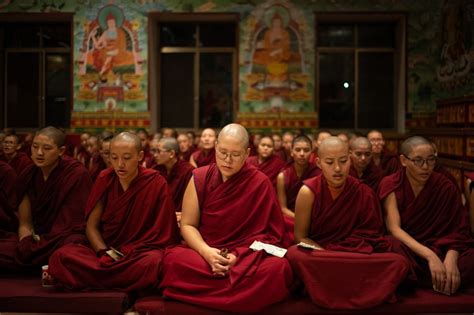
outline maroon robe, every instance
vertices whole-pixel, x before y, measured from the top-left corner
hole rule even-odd
[[[404,168],[383,179],[380,185],[379,199],[383,200],[393,191],[397,201],[397,206],[400,216],[402,229],[421,244],[431,249],[443,261],[448,250],[452,249],[459,252],[458,267],[461,274],[461,284],[468,285],[474,283],[474,241],[470,235],[466,208],[462,205],[461,196],[458,189],[448,178],[441,174],[433,172],[420,193],[415,197]],[[394,239],[394,249],[403,254],[410,260],[411,266],[410,279],[418,282],[422,285],[431,286],[431,274],[426,261],[415,254],[405,245]]]
[[[204,166],[210,165],[211,163],[215,163],[215,148],[213,148],[207,153],[209,154],[205,155],[203,150],[198,150],[191,155],[193,158],[198,168]]]
[[[17,249],[13,252],[4,252],[3,254],[14,258],[16,267],[23,268],[47,264],[50,255],[58,248],[69,243],[84,242],[85,238],[83,234],[84,230],[83,210],[92,184],[88,171],[81,163],[68,157],[63,157],[52,171],[47,180],[44,180],[41,169],[32,164],[19,175],[17,182],[17,188],[18,204],[26,194],[30,199],[32,220],[35,233],[40,236],[40,241],[35,241],[32,236],[24,237],[17,245]],[[0,243],[0,248],[2,247],[3,239]]]
[[[22,152],[18,152],[12,160],[7,160],[5,156],[2,157],[2,160],[6,162],[13,168],[17,175],[19,175],[24,169],[33,164],[32,160],[30,159],[26,153]]]
[[[6,163],[0,160],[0,239],[5,238],[8,234],[12,233],[16,234],[18,230],[18,221],[17,216],[15,211],[17,207],[17,201],[15,189],[15,183],[17,179],[17,175],[12,167]]]
[[[78,149],[76,157],[76,159],[82,163],[87,167],[89,164],[89,163],[91,156],[89,152],[82,146],[79,146]]]
[[[378,191],[379,184],[383,177],[383,173],[381,169],[373,164],[374,163],[369,163],[365,170],[363,172],[361,177],[359,179],[357,170],[355,169],[353,165],[351,165],[350,170],[350,175],[356,178],[357,178],[363,183],[367,185],[372,188],[374,192]]]
[[[309,163],[306,169],[299,179],[294,166],[294,161],[283,170],[286,196],[287,208],[294,211],[297,196],[299,191],[303,184],[303,181],[310,178],[321,174],[321,169],[317,165],[313,163]]]
[[[208,263],[194,250],[184,245],[166,249],[164,261],[164,278],[161,285],[164,296],[190,303],[225,311],[240,312],[255,312],[270,304],[283,300],[287,295],[292,279],[292,272],[287,260],[269,255],[262,251],[254,251],[248,248],[254,240],[281,246],[286,242],[284,225],[281,211],[271,184],[266,176],[251,165],[245,164],[239,172],[224,182],[216,164],[211,165],[194,170],[194,179],[201,216],[199,230],[204,240],[209,246],[220,249],[227,248],[237,256],[236,263],[225,277],[214,276]]]
[[[247,163],[253,165],[262,172],[267,175],[271,182],[274,188],[276,188],[277,179],[278,175],[284,167],[286,163],[277,156],[272,154],[268,159],[261,163],[259,163],[258,156],[252,156],[247,159]]]
[[[275,148],[274,153],[274,155],[278,156],[282,161],[287,162],[290,160],[291,160],[291,156],[289,156],[284,148],[282,147],[281,149],[277,150]]]
[[[85,212],[87,218],[100,199],[103,203],[104,208],[101,218],[101,235],[107,246],[116,248],[126,255],[121,260],[114,261],[106,255],[99,259],[91,247],[79,244],[71,244],[63,247],[52,255],[49,262],[49,272],[58,282],[67,288],[76,290],[89,289],[114,289],[127,292],[153,288],[157,286],[161,268],[161,264],[164,248],[179,242],[179,234],[170,194],[165,181],[156,171],[140,167],[138,176],[132,181],[128,189],[124,192],[115,171],[110,168],[102,172],[95,183],[88,200]]]
[[[398,285],[405,277],[408,271],[408,264],[403,256],[393,253],[387,253],[390,249],[390,242],[383,237],[383,225],[380,206],[376,196],[372,189],[365,185],[355,178],[348,176],[343,190],[337,198],[333,201],[326,179],[321,175],[303,182],[314,193],[314,201],[312,207],[309,237],[324,248],[324,250],[313,250],[303,249],[296,246],[291,247],[288,252],[288,259],[305,284],[306,289],[314,303],[324,307],[338,309],[353,309],[373,307],[386,301],[396,301],[394,293]]]
[[[195,146],[190,146],[188,150],[185,152],[180,152],[179,155],[179,159],[183,160],[184,161],[189,162],[192,154],[196,151],[194,147]]]
[[[380,159],[380,163],[378,166],[383,172],[383,177],[387,176],[396,172],[402,168],[400,161],[398,156],[392,153],[385,149],[384,149],[381,154]]]
[[[177,161],[173,166],[168,175],[165,165],[157,165],[153,168],[156,170],[166,179],[173,201],[175,211],[181,212],[183,196],[189,182],[192,176],[192,172],[195,168],[189,163],[181,160],[177,160]]]
[[[107,166],[102,157],[100,153],[95,153],[97,154],[92,155],[90,162],[90,167],[89,171],[91,176],[92,181],[95,182],[96,179],[103,170],[107,168]]]

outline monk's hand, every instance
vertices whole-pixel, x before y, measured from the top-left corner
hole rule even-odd
[[[428,264],[430,269],[432,281],[433,286],[434,290],[443,292],[445,286],[446,278],[446,269],[444,265],[439,258],[435,253],[431,253],[433,254],[428,257]]]
[[[223,257],[220,253],[220,250],[216,248],[209,247],[209,249],[205,252],[203,256],[210,266],[212,271],[214,275],[219,276],[225,276],[228,271],[230,267],[229,264],[231,259]]]
[[[446,294],[454,294],[458,290],[461,283],[461,278],[457,262],[457,255],[451,255],[447,254],[443,263],[445,267],[446,271],[446,282],[443,291]]]

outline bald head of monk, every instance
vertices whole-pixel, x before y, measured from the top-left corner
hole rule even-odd
[[[350,167],[349,148],[348,144],[339,138],[334,136],[330,136],[322,141],[318,149],[318,154],[317,163],[321,170],[329,186],[337,188],[341,187],[344,185],[348,175]]]
[[[49,126],[37,131],[34,137],[31,149],[32,153],[32,159],[36,166],[41,168],[45,179],[58,163],[65,150],[64,142],[65,140],[65,136],[63,132],[55,127]]]
[[[420,185],[424,185],[432,173],[436,163],[436,154],[431,142],[424,138],[419,136],[415,136],[407,139],[403,142],[400,148],[401,153],[400,158],[401,163],[405,168],[406,174],[410,182]]]
[[[132,180],[138,175],[138,168],[139,164],[142,159],[144,154],[141,147],[142,143],[140,138],[135,134],[128,132],[122,132],[114,137],[111,141],[110,146],[110,161],[122,185],[129,185]]]
[[[153,147],[153,155],[155,160],[158,165],[165,165],[169,170],[177,162],[179,150],[179,145],[177,139],[173,137],[165,137],[160,139],[156,144],[154,139],[153,144],[152,149]]]
[[[367,167],[370,163],[372,159],[372,146],[370,142],[367,138],[363,137],[357,137],[350,142],[350,154],[351,162],[355,169],[359,172],[363,172]]]
[[[216,163],[222,176],[224,181],[240,171],[244,164],[247,157],[248,157],[250,149],[248,148],[249,144],[249,136],[247,131],[243,126],[233,123],[224,127],[219,134],[216,144]]]

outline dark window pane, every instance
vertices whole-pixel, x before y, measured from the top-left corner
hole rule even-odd
[[[24,24],[16,23],[8,23],[6,29],[6,35],[5,33],[6,40],[5,44],[7,48],[17,48],[40,47],[40,26],[36,24],[22,23]]]
[[[161,126],[191,128],[193,127],[194,107],[193,103],[194,99],[193,95],[194,79],[193,81],[194,58],[194,54],[185,54],[161,54]]]
[[[395,24],[391,23],[381,24],[382,23],[374,24],[358,24],[358,47],[395,47]]]
[[[320,54],[320,68],[319,73],[320,81],[319,85],[320,115],[320,126],[324,128],[354,128],[354,56],[351,52],[350,54]]]
[[[69,54],[48,54],[46,57],[46,71],[45,75],[46,81],[45,113],[46,125],[52,125],[62,127],[69,127],[70,107],[70,92],[71,88],[70,71],[70,58]]]
[[[160,25],[160,46],[162,47],[166,46],[183,47],[194,47],[195,45],[196,23],[164,23]]]
[[[358,128],[394,128],[395,124],[394,119],[395,115],[394,110],[394,74],[393,70],[394,66],[394,58],[393,53],[359,53],[359,100],[358,123]]]
[[[228,53],[208,53],[200,55],[200,128],[211,127],[221,127],[232,121],[232,94],[233,87],[232,68],[232,54]]]
[[[354,46],[354,26],[351,24],[341,24],[337,25],[329,24],[319,24],[317,29],[318,33],[317,47],[350,47]]]
[[[57,24],[51,24],[42,26],[42,33],[43,47],[55,47],[70,48],[70,23],[59,23]]]
[[[207,23],[205,24],[200,24],[200,40],[201,46],[208,47],[234,47],[236,44],[235,27],[235,23]]]
[[[6,107],[7,127],[30,128],[34,128],[38,127],[39,108],[39,53],[8,53],[6,66],[7,76],[7,86],[6,91],[7,103]]]
[[[0,23],[0,49],[4,49],[5,47],[5,40],[6,42],[5,35],[5,29],[6,29],[5,25]]]

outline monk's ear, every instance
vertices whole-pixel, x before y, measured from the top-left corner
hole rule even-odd
[[[400,158],[400,162],[402,165],[402,166],[406,167],[406,160],[407,160],[405,156],[402,154],[398,157]]]
[[[316,160],[316,165],[321,169],[322,168],[321,165],[321,161],[319,157],[317,157]]]
[[[59,151],[59,156],[61,156],[65,153],[66,147],[65,146],[61,146],[59,149],[60,153]]]
[[[141,150],[138,155],[138,159],[140,162],[143,158],[144,156],[144,152],[145,151]]]
[[[250,154],[251,149],[249,148],[247,148],[247,152],[246,153],[248,157]]]
[[[170,158],[172,158],[177,157],[177,152],[174,150],[169,151],[171,152]]]

